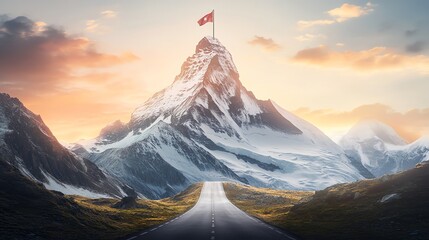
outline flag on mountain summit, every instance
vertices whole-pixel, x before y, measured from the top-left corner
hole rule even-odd
[[[214,11],[211,12],[203,17],[199,20],[198,19],[198,24],[201,26],[207,23],[208,22],[213,22],[214,20]]]

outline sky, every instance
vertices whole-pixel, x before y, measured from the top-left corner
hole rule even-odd
[[[41,115],[45,122],[60,141],[69,142],[96,137],[103,127],[118,119],[127,123],[133,110],[155,93],[171,84],[185,59],[193,53],[196,45],[201,38],[212,33],[211,23],[198,27],[197,20],[215,8],[216,36],[232,54],[243,84],[260,99],[270,99],[317,126],[336,141],[361,119],[375,119],[391,125],[409,142],[429,133],[429,27],[428,1],[422,0],[401,1],[397,0],[362,1],[358,0],[341,1],[337,0],[266,0],[262,1],[240,0],[181,0],[96,0],[90,1],[0,0],[0,90],[20,99],[32,111]]]

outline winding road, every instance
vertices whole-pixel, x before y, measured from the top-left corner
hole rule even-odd
[[[296,239],[281,230],[248,215],[231,203],[226,196],[221,182],[205,182],[199,199],[195,206],[187,212],[180,216],[170,221],[158,226],[140,233],[127,239],[129,240],[165,240],[169,239],[192,240],[247,240],[260,239],[264,240],[283,239]]]

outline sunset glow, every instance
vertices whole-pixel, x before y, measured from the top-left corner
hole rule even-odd
[[[170,1],[68,1],[34,1],[1,1],[0,9],[7,9],[0,18],[0,90],[20,99],[30,109],[41,116],[59,140],[65,143],[96,137],[102,128],[115,120],[128,121],[133,110],[154,94],[172,83],[182,64],[194,52],[195,46],[202,37],[211,34],[212,29],[208,26],[199,27],[196,21],[216,6],[216,37],[230,50],[238,69],[242,83],[260,99],[270,99],[314,124],[334,139],[341,137],[351,126],[363,119],[377,119],[391,125],[407,140],[411,141],[429,133],[429,80],[429,52],[427,3],[416,6],[404,1],[351,1],[347,2],[329,1],[234,1],[182,1],[179,7]]]

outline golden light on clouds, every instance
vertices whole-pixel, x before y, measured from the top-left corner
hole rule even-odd
[[[374,5],[369,2],[364,6],[360,6],[347,3],[342,4],[340,7],[332,9],[326,12],[331,18],[329,19],[305,20],[300,20],[297,24],[299,29],[303,30],[307,28],[318,26],[330,25],[343,22],[353,18],[357,18],[368,14],[374,10]]]
[[[344,4],[337,8],[330,10],[327,12],[330,16],[334,17],[337,22],[343,22],[347,20],[352,18],[356,18],[367,14],[373,11],[373,6],[371,3],[367,3],[364,7],[347,3],[344,3]]]
[[[350,111],[339,111],[332,109],[317,109],[301,108],[294,111],[294,113],[311,122],[327,132],[334,131],[342,131],[344,133],[360,120],[367,119],[371,119],[378,120],[387,124],[394,128],[401,136],[410,142],[415,140],[420,137],[425,135],[429,135],[429,127],[428,123],[429,115],[429,108],[421,109],[414,109],[404,112],[396,111],[387,105],[379,104],[372,104],[370,105],[363,105],[353,109]]]
[[[375,47],[367,50],[355,51],[340,51],[331,49],[326,46],[320,46],[318,47],[305,49],[298,52],[292,59],[293,62],[323,67],[340,68],[346,68],[361,71],[392,70],[414,69],[419,71],[422,73],[429,73],[429,58],[422,55],[407,55],[395,52],[394,50],[383,47]]]
[[[274,40],[270,38],[265,38],[260,36],[256,36],[248,42],[251,45],[259,46],[263,48],[265,50],[270,52],[277,51],[281,49],[281,46],[274,41]]]
[[[131,111],[129,103],[135,106],[142,102],[141,84],[118,73],[120,67],[124,64],[131,63],[139,59],[136,55],[130,52],[116,54],[106,53],[97,49],[96,45],[87,38],[67,34],[64,30],[39,22],[35,22],[25,17],[19,17],[5,21],[0,27],[2,36],[0,39],[0,62],[0,90],[18,98],[32,111],[41,115],[56,136],[63,141],[74,141],[83,137],[95,137],[103,125],[117,119],[127,120]]]
[[[336,21],[327,19],[324,19],[320,20],[309,20],[311,21],[303,20],[299,20],[297,24],[300,29],[303,29],[312,27],[317,26],[330,25],[336,23]]]

